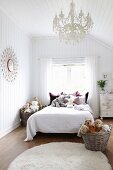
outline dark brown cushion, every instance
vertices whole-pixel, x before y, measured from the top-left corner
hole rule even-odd
[[[55,95],[50,92],[49,94],[50,98],[50,106],[52,102],[52,101],[58,97],[59,97],[59,95]]]
[[[85,102],[87,105],[87,102],[89,93],[88,91],[85,95]]]

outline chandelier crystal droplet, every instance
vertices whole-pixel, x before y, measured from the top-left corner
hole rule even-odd
[[[66,42],[78,42],[84,38],[86,34],[88,34],[92,28],[93,24],[92,18],[91,17],[89,13],[86,15],[84,14],[82,10],[81,10],[77,16],[75,9],[75,5],[73,1],[73,0],[72,1],[70,5],[70,9],[67,19],[65,16],[61,10],[61,12],[58,16],[56,15],[53,20],[53,31],[57,34],[59,35],[60,40],[62,40]]]

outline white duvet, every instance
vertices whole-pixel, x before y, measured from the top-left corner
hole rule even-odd
[[[53,133],[77,133],[81,125],[82,124],[83,124],[86,119],[92,119],[90,120],[94,121],[89,105],[79,105],[79,109],[76,107],[71,108],[63,107],[56,107],[48,106],[32,115],[33,116],[30,116],[27,122],[27,136],[25,140],[25,141],[29,141],[34,139],[33,138],[36,134],[36,132]]]

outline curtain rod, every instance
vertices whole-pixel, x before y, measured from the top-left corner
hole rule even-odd
[[[37,57],[37,59],[57,59],[55,60],[62,59],[66,59],[64,60],[69,59],[74,59],[83,58],[87,58],[85,57],[68,57],[64,58],[60,57],[56,58],[52,57]]]

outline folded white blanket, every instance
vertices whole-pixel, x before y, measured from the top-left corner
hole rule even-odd
[[[93,114],[93,112],[91,108],[88,104],[79,104],[81,105],[76,105],[75,104],[74,109],[82,111],[88,111]]]

